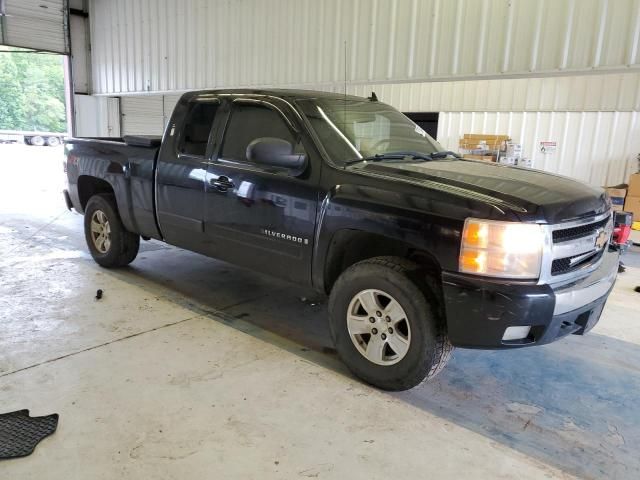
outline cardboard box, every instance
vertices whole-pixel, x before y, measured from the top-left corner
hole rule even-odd
[[[634,221],[640,220],[640,196],[634,196],[628,195],[625,202],[624,207],[624,211],[633,213]]]
[[[635,173],[630,176],[628,183],[628,188],[627,195],[635,197],[640,197],[640,173]]]
[[[496,160],[496,156],[494,155],[481,155],[465,154],[464,153],[463,158],[467,159],[484,161],[487,162],[495,162]]]
[[[623,211],[624,204],[627,191],[626,189],[613,187],[607,187],[606,190],[610,198],[612,203],[612,207],[614,211]]]
[[[501,149],[503,145],[509,138],[507,135],[472,134],[464,134],[462,138],[459,141],[459,148],[463,150],[472,150],[477,149],[479,145],[483,145],[486,150],[497,151]]]

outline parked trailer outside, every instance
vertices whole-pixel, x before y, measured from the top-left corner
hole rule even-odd
[[[23,143],[28,145],[41,146],[60,146],[67,136],[67,133],[49,132],[14,131],[8,130],[0,130],[0,143]]]

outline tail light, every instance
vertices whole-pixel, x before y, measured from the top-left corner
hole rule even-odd
[[[78,157],[72,153],[68,153],[63,161],[63,167],[65,174],[67,171],[68,167],[76,167],[78,164]]]
[[[631,226],[633,222],[633,214],[628,212],[615,212],[614,217],[613,243],[617,245],[626,245],[629,239],[630,234],[631,230]]]

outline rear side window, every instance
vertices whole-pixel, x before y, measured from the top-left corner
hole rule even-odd
[[[219,105],[219,101],[196,101],[191,104],[186,117],[182,138],[180,143],[179,152],[185,154],[199,156],[205,156],[209,137],[213,124],[216,112]]]
[[[231,117],[226,129],[222,148],[221,157],[228,160],[247,161],[246,154],[247,147],[253,140],[263,137],[273,137],[283,139],[295,145],[296,139],[281,115],[271,108],[259,105],[236,103],[233,106]]]

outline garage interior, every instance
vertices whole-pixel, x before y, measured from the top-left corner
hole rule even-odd
[[[0,478],[375,478],[543,478],[640,479],[640,292],[640,247],[632,244],[622,257],[627,271],[620,273],[598,324],[587,336],[571,336],[545,346],[505,351],[456,350],[448,367],[434,379],[406,392],[383,392],[356,379],[336,355],[327,322],[327,299],[313,291],[153,240],[142,242],[139,257],[128,267],[107,270],[95,264],[86,248],[82,216],[67,209],[64,202],[63,147],[0,146],[0,325],[0,413],[29,409],[32,415],[60,414],[57,432],[41,442],[30,457],[0,461]],[[138,134],[161,135],[181,94],[189,90],[233,88],[301,88],[377,98],[405,113],[448,150],[491,158],[490,146],[463,143],[471,135],[506,136],[529,166],[601,187],[619,187],[640,170],[640,0],[320,0],[188,0],[180,3],[163,0],[0,0],[0,44],[62,54],[67,60],[71,137],[114,137]],[[640,231],[631,231],[631,242],[640,242]]]

